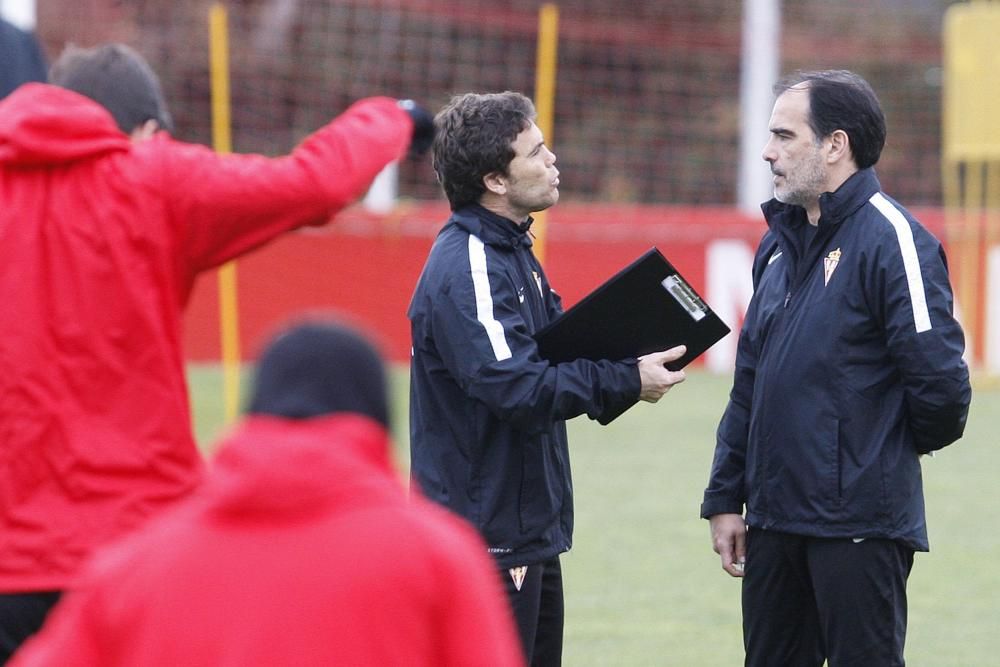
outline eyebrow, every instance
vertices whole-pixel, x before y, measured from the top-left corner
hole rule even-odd
[[[790,129],[778,126],[780,127],[769,128],[770,134],[778,135],[795,136],[795,132]]]
[[[545,145],[545,141],[541,141],[528,153],[528,157],[530,157],[536,154],[537,154],[541,147]]]

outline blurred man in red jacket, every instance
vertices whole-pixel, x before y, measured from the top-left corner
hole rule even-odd
[[[203,485],[189,499],[150,522],[144,530],[99,553],[78,586],[67,593],[40,634],[30,640],[14,659],[15,666],[212,667],[223,665],[394,667],[521,666],[523,662],[512,619],[484,543],[469,525],[416,494],[410,498],[390,456],[385,375],[380,357],[366,341],[341,324],[303,323],[277,338],[260,359],[249,415],[221,447]]]
[[[0,325],[0,661],[34,630],[94,546],[125,532],[195,487],[203,465],[192,436],[181,343],[181,315],[198,275],[297,227],[327,222],[332,214],[360,196],[384,165],[429,142],[419,109],[387,98],[365,99],[303,141],[288,157],[220,155],[203,146],[174,141],[164,130],[171,123],[156,76],[138,53],[118,44],[64,53],[51,69],[52,84],[27,83],[0,103],[0,299],[5,313]]]

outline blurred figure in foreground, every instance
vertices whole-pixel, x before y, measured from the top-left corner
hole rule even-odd
[[[48,624],[15,656],[15,666],[60,665],[122,667],[257,665],[384,667],[522,666],[514,628],[486,548],[470,526],[416,495],[410,498],[390,456],[385,370],[377,352],[353,330],[335,323],[309,322],[279,334],[260,359],[248,417],[221,446],[203,484],[193,496],[148,524],[146,529],[99,553],[80,582],[56,607]]]
[[[23,83],[32,82],[44,82],[47,77],[45,57],[35,35],[23,30],[0,17],[0,98],[5,97]]]
[[[179,142],[169,137],[170,116],[157,78],[143,58],[125,46],[112,44],[85,50],[70,49],[52,66],[52,84],[27,83],[0,102],[0,299],[5,313],[0,322],[0,605],[0,663],[35,629],[95,546],[120,535],[195,488],[203,465],[192,434],[181,341],[181,316],[198,275],[303,225],[323,223],[363,193],[383,167],[408,151],[428,145],[433,128],[429,113],[421,124],[419,109],[385,97],[362,100],[306,139],[288,157],[218,154],[204,146]]]

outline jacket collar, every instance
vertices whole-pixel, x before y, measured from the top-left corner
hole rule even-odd
[[[504,248],[531,247],[533,243],[529,231],[533,220],[530,216],[524,223],[518,223],[497,214],[478,204],[472,204],[459,209],[452,214],[451,221],[467,232],[480,238],[484,244]]]
[[[851,175],[835,192],[822,194],[819,201],[821,214],[820,221],[821,226],[840,223],[854,213],[876,193],[880,191],[881,187],[873,167],[869,167],[858,171]],[[762,210],[769,225],[773,227],[777,224],[796,228],[807,220],[802,207],[781,203],[776,198],[762,204]]]

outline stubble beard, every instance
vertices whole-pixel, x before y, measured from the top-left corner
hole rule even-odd
[[[536,213],[554,206],[558,202],[559,196],[558,189],[545,193],[539,194],[514,202],[519,208],[530,211],[530,213]]]
[[[774,191],[774,197],[779,201],[786,204],[807,208],[818,200],[819,196],[825,191],[825,184],[827,176],[822,157],[817,149],[808,159],[803,161],[797,170],[791,176],[787,171],[785,174],[783,187],[775,186]]]

